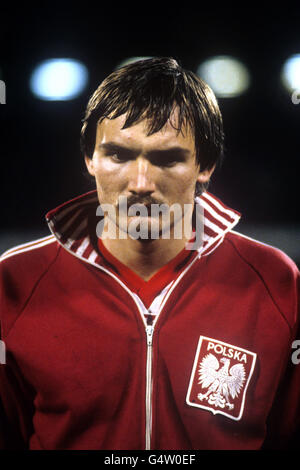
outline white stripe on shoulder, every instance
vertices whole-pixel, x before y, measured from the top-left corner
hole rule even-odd
[[[243,238],[247,239],[260,245],[266,246],[269,247],[276,248],[273,245],[262,242],[258,240],[245,235],[239,232],[233,230],[229,230],[231,231],[229,232],[237,235]]]
[[[213,209],[211,205],[209,205],[203,198],[201,201],[201,205],[216,219],[220,222],[227,227],[230,223],[229,221],[220,215]]]
[[[229,208],[226,208],[221,205],[216,199],[206,192],[204,192],[202,196],[205,198],[214,205],[222,212],[228,215],[235,220],[236,219],[241,217],[234,211]]]
[[[18,245],[6,251],[1,255],[0,259],[1,261],[9,257],[25,252],[39,248],[54,242],[56,241],[56,239],[54,235],[49,235],[51,236],[44,237],[33,241]]]

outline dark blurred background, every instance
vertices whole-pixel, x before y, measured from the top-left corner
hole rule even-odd
[[[45,213],[63,202],[93,188],[83,175],[84,167],[79,145],[81,121],[88,98],[103,79],[127,58],[141,56],[171,56],[178,60],[183,67],[196,72],[199,64],[211,56],[230,55],[242,61],[247,67],[251,78],[250,87],[242,96],[218,99],[223,116],[226,136],[226,156],[222,169],[214,176],[209,190],[225,203],[241,212],[243,216],[236,230],[282,249],[300,265],[300,217],[298,209],[298,172],[300,105],[293,104],[290,93],[282,85],[280,75],[284,62],[291,56],[300,52],[300,8],[285,12],[281,4],[265,12],[259,9],[230,10],[228,6],[218,7],[176,3],[167,5],[141,2],[133,6],[126,4],[77,3],[67,4],[52,2],[42,7],[31,8],[29,4],[1,6],[1,38],[0,77],[6,84],[6,104],[0,105],[1,159],[1,224],[0,247],[1,252],[13,246],[48,234],[44,219]],[[29,79],[36,65],[46,59],[61,57],[77,59],[87,66],[89,74],[87,86],[77,98],[69,101],[44,101],[34,96],[29,87]]]

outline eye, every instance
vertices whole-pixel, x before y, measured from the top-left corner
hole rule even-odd
[[[130,156],[124,152],[112,152],[108,155],[111,159],[111,160],[117,163],[124,163],[130,160]]]
[[[175,161],[170,161],[166,162],[161,162],[159,166],[167,168],[170,168],[175,166],[177,162]]]
[[[167,159],[160,164],[163,166],[168,167],[172,167],[176,165],[181,160],[174,158],[169,158],[171,159]]]
[[[119,162],[124,160],[120,157],[120,155],[116,153],[112,153],[114,154],[109,155],[112,160],[116,162]]]
[[[182,157],[176,155],[176,154],[170,155],[160,155],[154,156],[151,160],[153,165],[169,168],[173,167],[177,164],[183,161]]]

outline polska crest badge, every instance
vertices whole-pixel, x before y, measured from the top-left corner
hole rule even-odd
[[[243,414],[247,389],[254,370],[256,359],[256,353],[210,338],[204,336],[200,336],[189,385],[186,400],[188,405],[204,409],[216,414],[222,414],[234,420],[240,420]]]

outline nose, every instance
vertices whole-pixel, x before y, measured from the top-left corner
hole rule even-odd
[[[130,170],[130,177],[129,182],[128,189],[132,194],[149,195],[155,191],[155,185],[153,179],[153,168],[150,162],[146,159],[142,157],[138,157],[135,161],[132,162],[132,166]]]

